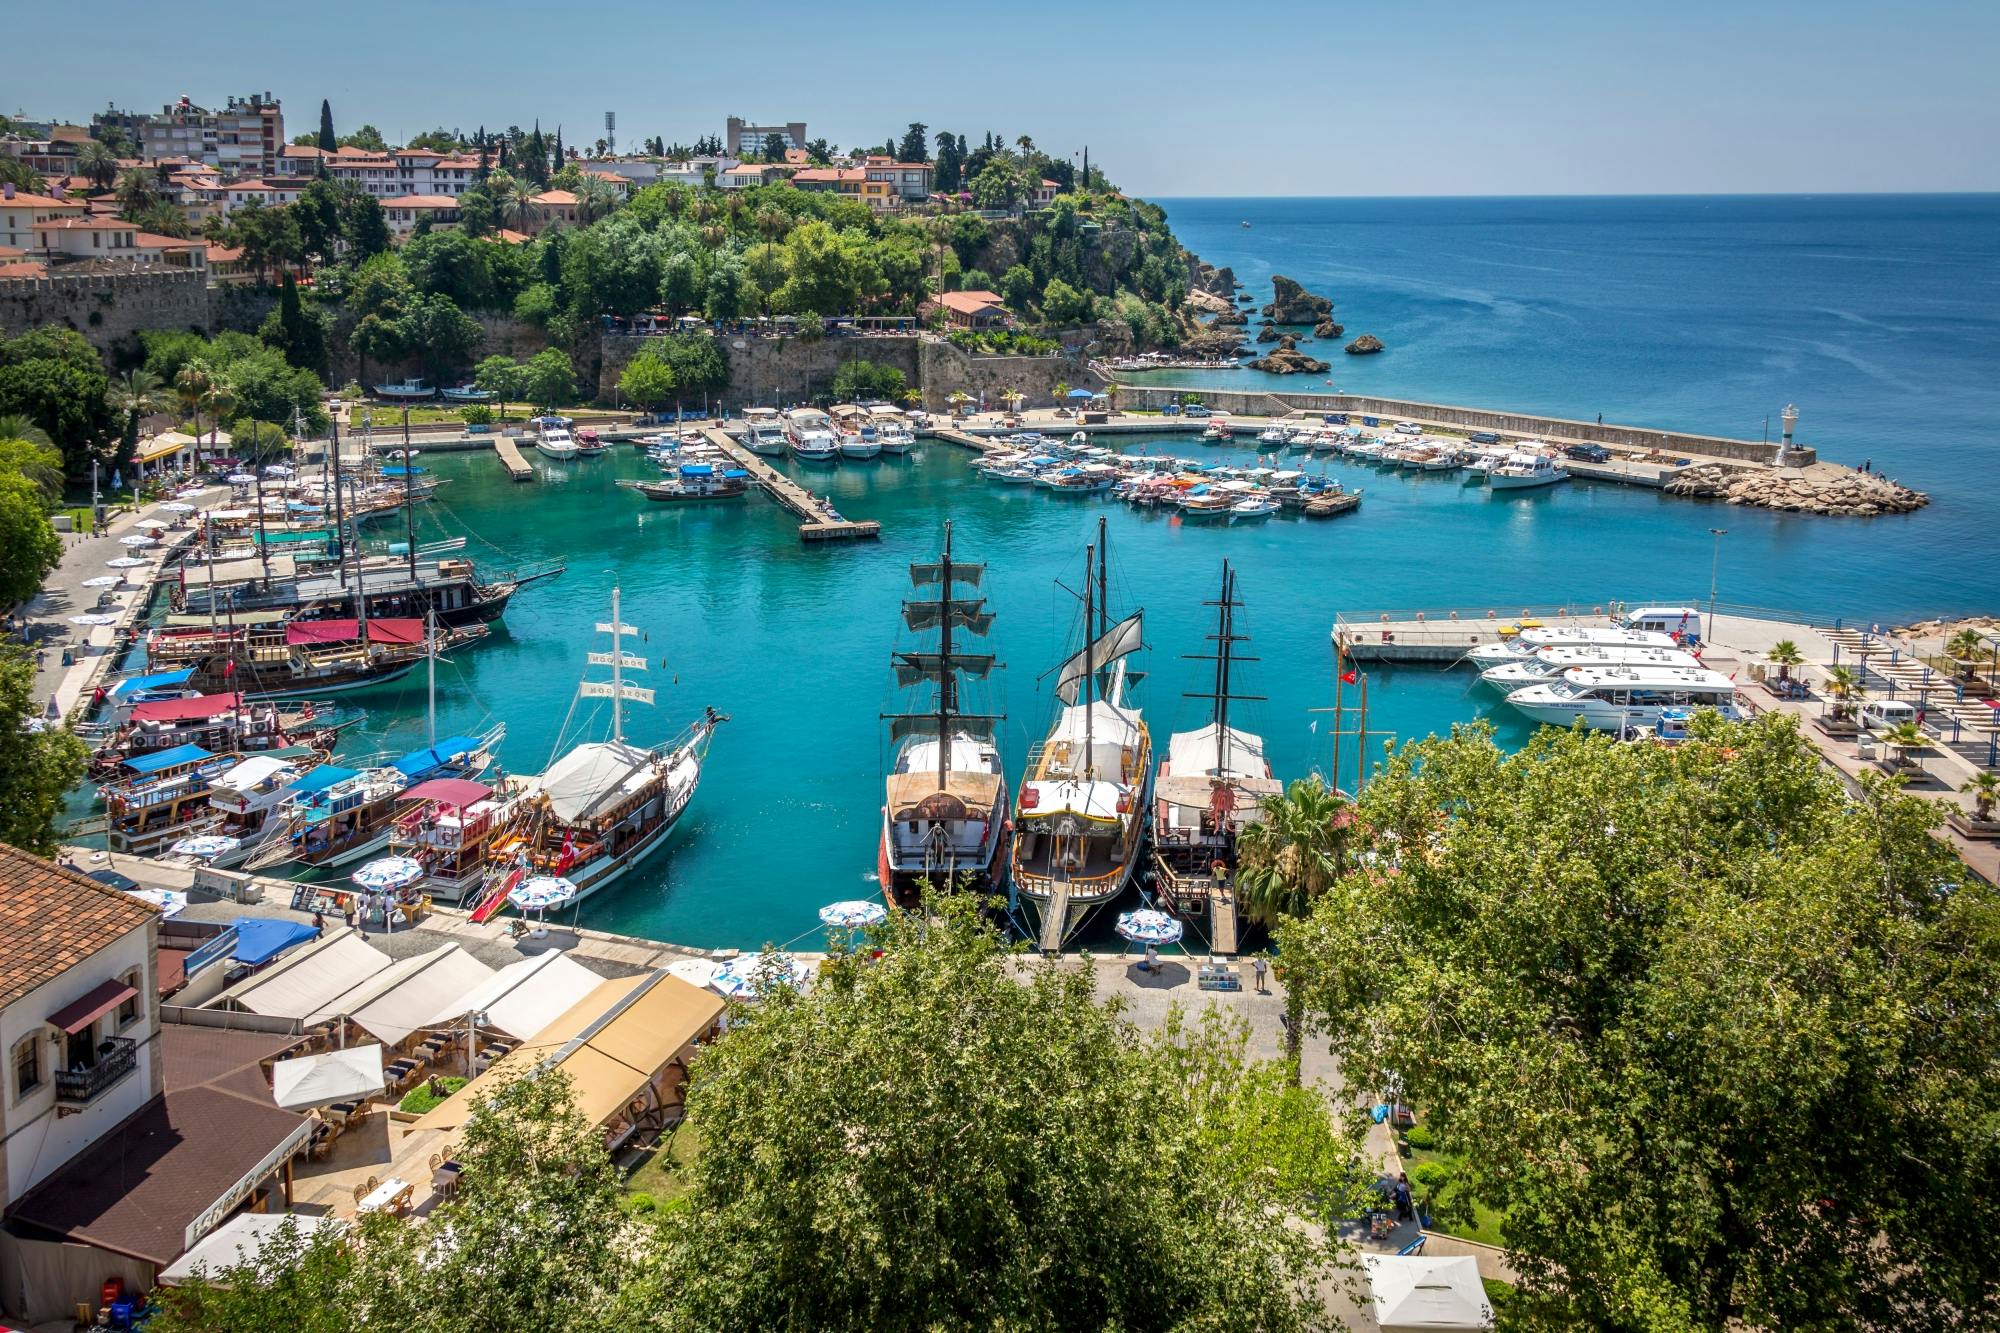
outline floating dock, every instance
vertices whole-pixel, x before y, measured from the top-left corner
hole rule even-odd
[[[858,521],[827,517],[808,491],[717,427],[703,427],[703,435],[724,452],[740,467],[747,471],[769,497],[800,519],[799,535],[805,542],[871,539],[880,537],[881,525],[876,520]]]
[[[960,429],[933,426],[928,428],[925,433],[933,437],[973,451],[982,455],[993,451],[1000,446],[997,440],[976,435]]]
[[[1435,612],[1383,613],[1375,617],[1343,614],[1336,619],[1333,634],[1345,658],[1359,663],[1450,665],[1459,661],[1474,647],[1500,641],[1504,626],[1510,635],[1518,629],[1539,627],[1606,628],[1614,626],[1609,605],[1558,607],[1552,610],[1502,608]]]
[[[525,460],[514,440],[506,435],[495,435],[493,439],[493,447],[503,468],[514,482],[525,482],[534,479],[534,470]]]

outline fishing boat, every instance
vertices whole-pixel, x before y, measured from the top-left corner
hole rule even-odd
[[[536,417],[532,422],[537,431],[536,451],[554,461],[565,462],[577,461],[582,451],[571,432],[572,419],[559,416]]]
[[[1516,453],[1501,464],[1489,470],[1487,480],[1489,488],[1495,492],[1545,487],[1568,480],[1570,475],[1545,455]]]
[[[915,436],[910,428],[908,416],[894,405],[877,403],[865,405],[868,420],[875,430],[882,454],[893,455],[906,454],[915,445]]]
[[[738,468],[723,468],[704,462],[681,464],[670,478],[659,482],[639,481],[621,481],[618,485],[634,489],[653,502],[684,502],[740,498],[748,492],[749,472]]]
[[[1196,486],[1182,493],[1179,503],[1179,511],[1183,519],[1192,520],[1225,519],[1229,517],[1238,501],[1236,495],[1206,484]]]
[[[327,752],[297,746],[245,757],[212,780],[208,805],[215,818],[200,830],[230,839],[235,845],[205,859],[207,865],[228,869],[252,857],[264,840],[285,825],[278,813],[293,794],[295,785],[327,761]]]
[[[838,438],[839,451],[843,458],[862,460],[878,457],[882,452],[881,442],[872,426],[863,426],[859,430],[841,432]]]
[[[608,447],[597,430],[585,428],[574,432],[574,437],[578,458],[600,458],[608,451]]]
[[[1237,629],[1236,574],[1224,561],[1220,596],[1207,604],[1217,611],[1213,654],[1190,654],[1188,659],[1215,663],[1212,688],[1185,696],[1210,700],[1212,713],[1206,726],[1170,736],[1168,756],[1160,765],[1154,791],[1151,862],[1154,886],[1166,910],[1183,917],[1210,913],[1213,920],[1233,919],[1238,840],[1243,829],[1263,819],[1262,800],[1280,794],[1283,786],[1274,778],[1261,737],[1231,725],[1230,704],[1262,698],[1233,692],[1238,663],[1257,660],[1239,655],[1236,646],[1250,640]]]
[[[435,397],[438,391],[426,381],[420,379],[378,384],[372,387],[377,397],[388,401],[403,402],[427,401]]]
[[[491,402],[496,398],[496,394],[490,391],[481,389],[471,383],[442,389],[443,396],[448,402],[471,404]]]
[[[1004,876],[1002,855],[1008,839],[1008,792],[995,731],[1003,715],[966,709],[965,683],[987,679],[997,664],[993,654],[960,651],[960,635],[985,636],[994,620],[982,597],[956,595],[959,588],[978,589],[986,567],[954,559],[949,521],[938,561],[911,564],[909,578],[921,595],[903,603],[904,626],[917,633],[938,632],[935,647],[894,653],[893,664],[899,688],[928,687],[933,691],[928,709],[887,715],[894,754],[887,777],[877,872],[886,899],[900,906],[915,906],[923,883],[941,892],[963,887],[981,893],[998,889]]]
[[[1283,424],[1272,424],[1260,431],[1256,439],[1261,443],[1283,446],[1290,443],[1293,438],[1293,431]]]
[[[1201,440],[1213,443],[1233,440],[1233,428],[1228,420],[1218,417],[1211,420],[1201,433]]]
[[[1135,682],[1126,660],[1144,644],[1140,610],[1112,624],[1105,603],[1108,588],[1105,521],[1100,517],[1097,545],[1086,548],[1082,648],[1060,666],[1054,690],[1062,705],[1048,735],[1029,754],[1016,805],[1010,869],[1015,895],[1037,918],[1035,934],[1043,952],[1057,952],[1096,908],[1120,896],[1138,865],[1153,776],[1149,735],[1139,709],[1127,701],[1127,690]]]
[[[1232,521],[1253,520],[1267,518],[1279,511],[1280,506],[1275,500],[1260,495],[1238,500],[1229,508]]]
[[[1578,721],[1593,729],[1622,733],[1635,726],[1657,726],[1668,709],[1714,708],[1732,721],[1741,717],[1733,679],[1707,668],[1652,666],[1571,667],[1557,679],[1523,687],[1506,695],[1507,703],[1535,722],[1564,727]]]
[[[496,795],[510,805],[509,823],[495,837],[486,877],[480,889],[474,920],[485,920],[498,911],[511,887],[523,875],[546,874],[564,877],[574,884],[578,902],[614,883],[665,844],[694,796],[714,730],[728,718],[711,708],[673,740],[647,748],[625,739],[623,713],[626,702],[653,704],[656,692],[627,682],[626,673],[647,668],[647,659],[626,651],[626,641],[642,631],[621,621],[619,589],[613,586],[610,621],[597,623],[596,632],[612,636],[610,650],[586,654],[590,665],[610,667],[610,680],[582,680],[576,698],[609,700],[610,726],[608,739],[575,744],[539,774],[509,776],[496,785]]]

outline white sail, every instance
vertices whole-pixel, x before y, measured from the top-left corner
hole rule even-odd
[[[1135,613],[1111,627],[1088,649],[1078,653],[1064,663],[1059,672],[1056,687],[1057,696],[1066,704],[1074,705],[1078,699],[1079,687],[1088,671],[1103,671],[1113,663],[1143,646],[1142,612]]]

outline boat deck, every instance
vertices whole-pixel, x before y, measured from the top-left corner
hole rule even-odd
[[[833,541],[879,538],[882,524],[872,520],[828,519],[808,491],[719,428],[704,427],[702,433],[709,441],[728,455],[735,464],[749,473],[766,495],[800,519],[799,534],[803,541]]]

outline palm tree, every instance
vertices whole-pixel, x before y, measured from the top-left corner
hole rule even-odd
[[[1767,660],[1779,667],[1779,681],[1789,681],[1789,668],[1802,664],[1805,660],[1796,644],[1789,640],[1781,640],[1774,644],[1767,653]]]
[[[1352,808],[1345,796],[1314,776],[1293,781],[1283,794],[1266,797],[1260,804],[1263,819],[1244,828],[1239,838],[1238,907],[1246,919],[1270,928],[1285,919],[1307,916],[1315,902],[1346,869],[1353,818]]]
[[[1978,822],[1992,822],[1996,803],[2000,803],[2000,775],[1991,770],[1983,770],[1959,787],[1959,791],[1972,795],[1975,804],[1974,817]]]
[[[765,240],[767,265],[771,257],[770,251],[775,240],[786,235],[791,228],[792,222],[791,216],[775,206],[766,206],[755,214],[754,223],[756,229]]]
[[[1034,145],[1032,138],[1024,134],[1017,138],[1016,143],[1022,158],[1026,159],[1033,153]]]
[[[55,448],[52,437],[25,415],[17,413],[0,414],[0,440],[16,440],[25,442],[38,448]]]
[[[125,372],[111,381],[106,392],[106,404],[124,420],[127,436],[136,440],[140,422],[147,416],[158,411],[169,401],[164,392],[164,385],[158,376],[141,368]]]
[[[586,177],[577,185],[577,218],[580,224],[586,224],[607,215],[618,207],[619,199],[616,189],[607,182],[596,177]]]
[[[118,179],[119,165],[117,157],[107,145],[95,138],[79,147],[76,162],[78,172],[90,179],[99,190],[109,190]]]
[[[1945,651],[1955,662],[1963,664],[1966,680],[1976,679],[1976,660],[1985,649],[1987,641],[1979,632],[1968,627],[1958,631],[1945,645]]]
[[[200,435],[200,416],[213,384],[213,373],[205,361],[199,358],[194,358],[185,363],[175,376],[173,391],[177,400],[188,413],[196,436]]]
[[[964,416],[964,405],[971,400],[971,396],[963,390],[955,390],[945,397],[955,416]]]
[[[1929,742],[1915,722],[1901,722],[1880,733],[1879,739],[1884,748],[1896,752],[1899,768],[1902,763],[1912,763],[1921,771],[1921,763],[1908,758],[1911,752],[1925,748]]]
[[[913,409],[919,406],[923,401],[923,395],[920,390],[913,388],[908,388],[900,396],[902,402],[906,409]]]
[[[1110,408],[1114,412],[1116,411],[1117,399],[1122,387],[1116,383],[1107,383],[1103,390]]]
[[[224,376],[217,374],[212,376],[203,398],[203,405],[210,415],[210,440],[211,454],[215,451],[218,439],[220,422],[236,405],[236,396],[233,384]]]
[[[1835,701],[1833,712],[1834,718],[1845,718],[1851,715],[1860,698],[1865,692],[1860,679],[1855,671],[1843,665],[1834,665],[1826,671],[1826,686]]]
[[[24,416],[10,414],[0,417],[0,443],[29,445],[32,452],[25,452],[11,463],[16,472],[41,490],[47,503],[53,504],[60,500],[64,489],[65,479],[60,462],[45,461],[52,457],[58,457],[55,446],[48,435]]]
[[[1000,395],[1002,401],[1008,404],[1010,413],[1018,412],[1020,403],[1024,400],[1025,395],[1021,391],[1009,388]]]
[[[125,172],[118,182],[116,195],[121,216],[129,217],[138,215],[161,199],[160,188],[154,177],[143,169],[135,168]]]

